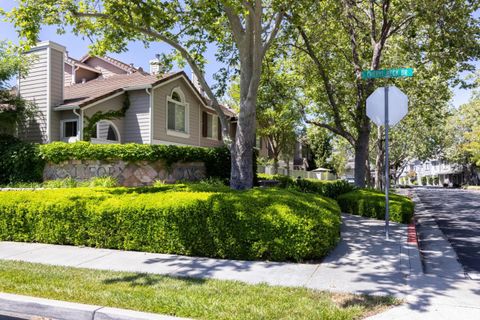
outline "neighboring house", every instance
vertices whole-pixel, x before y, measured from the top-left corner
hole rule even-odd
[[[425,183],[428,185],[434,185],[445,186],[460,185],[464,183],[464,175],[462,166],[450,163],[437,159],[432,159],[423,162],[418,160],[413,160],[409,162],[406,168],[400,177],[401,181],[407,184],[412,184],[412,180],[417,181],[417,184],[422,185]],[[409,179],[415,175],[416,179]],[[428,179],[422,179],[422,177],[428,177]]]
[[[220,122],[216,113],[208,104],[199,87],[193,83],[184,72],[158,74],[158,61],[151,61],[151,73],[108,57],[96,57],[87,55],[78,60],[69,57],[65,47],[50,41],[40,43],[25,54],[36,57],[27,75],[19,79],[19,91],[21,96],[36,103],[38,110],[37,115],[19,135],[26,140],[44,143],[56,141],[74,142],[85,139],[84,129],[88,126],[91,116],[112,112],[117,113],[115,118],[101,120],[92,128],[91,141],[95,143],[120,143],[169,144],[212,147],[222,145]],[[236,133],[236,114],[228,108],[222,106],[224,113],[229,120],[231,135]],[[128,106],[123,116],[117,116],[124,106]]]

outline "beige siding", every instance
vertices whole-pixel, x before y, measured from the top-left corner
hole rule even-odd
[[[37,113],[34,119],[27,124],[25,128],[20,131],[20,136],[28,141],[41,142],[47,142],[47,71],[48,61],[47,48],[44,48],[25,54],[36,58],[30,67],[28,74],[20,79],[20,94],[25,99],[36,103]]]
[[[153,139],[160,141],[175,144],[183,144],[195,146],[201,145],[201,131],[200,123],[201,125],[200,101],[194,94],[183,79],[179,79],[166,84],[154,90],[154,134]],[[178,137],[167,134],[167,96],[171,95],[172,90],[177,87],[179,87],[185,95],[185,99],[188,104],[189,108],[188,130],[189,134],[189,138]]]
[[[93,57],[84,62],[88,65],[102,72],[102,76],[105,78],[118,74],[126,74],[127,72],[122,69],[111,64],[103,60],[96,57]]]
[[[87,121],[86,117],[90,117],[98,111],[105,112],[116,110],[120,110],[122,107],[125,100],[125,96],[123,94],[118,96],[86,109],[84,109],[84,117],[85,125],[87,125]],[[124,135],[124,124],[125,118],[120,118],[118,119],[111,119],[110,121],[115,124],[119,131],[120,137],[120,142],[125,142]]]
[[[124,133],[125,137],[124,142],[130,142],[148,144],[150,143],[150,97],[145,90],[138,90],[136,91],[129,91],[130,106],[126,113],[124,124]]]
[[[70,86],[72,83],[72,66],[66,63],[64,63],[64,71],[65,69],[64,76],[64,85],[66,86]]]
[[[64,76],[64,53],[55,49],[51,48],[50,55],[50,102],[51,106],[50,111],[50,119],[51,123],[50,130],[50,141],[56,141],[60,140],[60,135],[59,124],[60,118],[57,112],[53,111],[53,107],[63,104]]]

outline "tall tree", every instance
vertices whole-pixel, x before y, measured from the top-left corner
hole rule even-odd
[[[471,14],[480,7],[478,1],[460,0],[364,0],[360,1],[348,0],[327,0],[321,1],[303,2],[296,6],[288,16],[294,36],[291,45],[297,52],[297,65],[307,85],[306,93],[312,100],[311,111],[315,118],[306,119],[312,124],[329,130],[347,140],[355,150],[355,184],[364,187],[371,130],[371,124],[366,114],[366,99],[373,91],[375,87],[386,83],[385,81],[365,80],[361,79],[361,70],[408,66],[415,68],[417,73],[423,71],[423,66],[434,65],[437,72],[443,72],[452,81],[461,70],[470,70],[474,68],[466,62],[471,58],[478,57],[480,52],[479,36],[480,24]],[[399,51],[403,52],[402,66],[392,59],[386,62],[385,57],[389,55],[393,57]]]
[[[228,124],[215,95],[205,79],[202,70],[206,62],[203,55],[209,43],[217,44],[217,57],[238,69],[240,80],[240,109],[236,136],[231,147],[232,160],[230,186],[235,189],[243,189],[253,187],[253,174],[252,159],[255,136],[256,103],[263,58],[280,30],[284,16],[283,3],[273,0],[252,0],[240,1],[218,0],[174,0],[170,1],[152,0],[147,1],[137,0],[39,0],[35,1],[19,0],[19,6],[7,14],[18,29],[21,36],[29,40],[30,44],[36,42],[42,24],[58,25],[61,32],[65,26],[71,26],[76,34],[86,35],[94,40],[93,53],[102,54],[107,51],[119,52],[128,50],[128,42],[134,40],[142,41],[147,45],[153,42],[165,42],[175,50],[175,57],[187,62],[201,84],[210,100],[211,105],[219,114],[225,142],[230,145]]]
[[[467,178],[467,183],[480,184],[480,177],[477,171],[480,166],[480,99],[474,97],[470,102],[459,107],[458,110],[452,110],[452,114],[447,123],[446,146],[444,153],[445,158],[451,162],[462,166]]]
[[[258,126],[257,131],[258,135],[266,139],[269,148],[272,153],[273,167],[275,175],[278,171],[278,163],[281,155],[284,154],[288,158],[292,158],[293,150],[295,146],[297,136],[296,129],[300,124],[301,116],[297,102],[297,97],[298,91],[295,86],[295,75],[289,66],[288,61],[270,54],[264,61],[263,71],[260,83],[258,98]]]

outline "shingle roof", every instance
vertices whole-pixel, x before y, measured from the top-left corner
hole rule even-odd
[[[133,87],[144,86],[150,85],[154,86],[177,76],[181,75],[195,88],[183,71],[182,72],[170,73],[159,75],[154,75],[138,72],[127,74],[115,75],[108,78],[99,78],[83,83],[75,84],[70,86],[64,87],[64,103],[60,106],[65,107],[84,107],[105,98]],[[236,113],[228,107],[221,105],[221,107],[225,115],[229,117],[237,117]],[[204,102],[207,99],[203,98]]]
[[[173,76],[179,74],[179,73],[161,75],[160,77],[156,75],[148,75],[138,72],[134,72],[136,73],[117,75],[106,78],[98,78],[85,83],[72,85],[64,88],[64,102],[61,106],[77,106],[82,107],[122,91],[126,88],[130,87],[155,84]]]
[[[101,57],[96,57],[98,58],[108,62],[117,67],[129,73],[131,73],[139,71],[140,70],[136,68],[131,65],[125,63],[116,59],[112,58],[108,56],[103,56]],[[83,63],[94,56],[92,56],[88,54],[85,54],[79,61]]]

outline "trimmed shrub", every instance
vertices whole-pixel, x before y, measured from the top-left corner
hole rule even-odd
[[[39,153],[37,145],[32,143],[24,142],[14,137],[6,135],[0,135],[0,184],[8,184],[20,182],[34,182],[42,180],[43,170],[45,163]]]
[[[0,240],[21,241],[89,246],[107,248],[222,258],[254,260],[294,261],[322,258],[338,243],[340,233],[340,210],[335,201],[316,195],[278,189],[253,189],[246,191],[231,191],[226,189],[221,192],[213,192],[214,185],[181,185],[140,188],[87,188],[27,191],[10,191],[0,192]]]
[[[274,175],[260,174],[259,177],[261,179],[271,180],[275,180],[279,182],[278,187],[283,188],[293,189],[301,192],[318,194],[327,197],[335,199],[340,195],[354,190],[355,187],[344,180],[327,180],[305,179],[294,179],[288,176],[282,175]]]
[[[366,189],[360,189],[338,196],[337,201],[342,211],[342,212],[378,219],[384,219],[385,211],[385,194],[378,191]],[[409,223],[413,217],[414,211],[414,203],[410,198],[394,194],[389,194],[389,202],[390,220],[401,223]]]
[[[142,161],[156,161],[160,160],[164,161],[167,167],[177,162],[192,162],[197,161],[204,162],[206,166],[206,173],[208,177],[215,177],[223,179],[228,179],[230,174],[230,152],[226,147],[212,148],[195,147],[187,146],[134,144],[135,143],[123,144],[92,144],[88,142],[65,143],[63,142],[54,142],[49,144],[40,145],[40,152],[42,156],[47,162],[58,163],[70,160],[105,160],[107,161],[120,160],[131,162]]]

